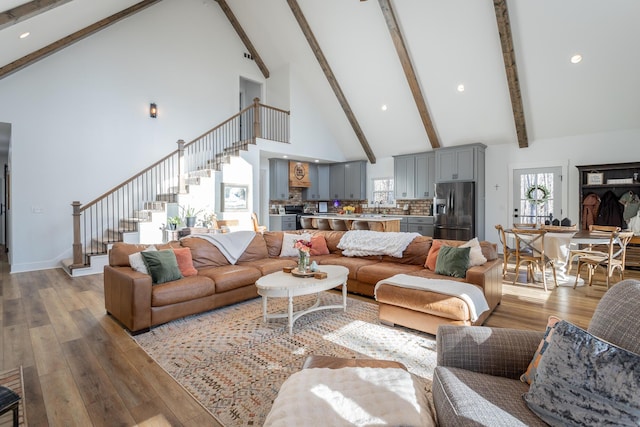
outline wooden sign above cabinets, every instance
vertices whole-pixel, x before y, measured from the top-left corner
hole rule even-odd
[[[289,161],[289,187],[311,187],[311,183],[309,177],[309,164],[305,162]]]

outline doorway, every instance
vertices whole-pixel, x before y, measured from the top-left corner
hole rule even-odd
[[[562,198],[562,167],[546,167],[541,168],[513,169],[513,223],[528,223],[543,224],[547,221],[551,222],[555,219],[563,219]]]
[[[253,104],[253,99],[258,98],[264,103],[262,99],[262,84],[242,77],[240,77],[239,88],[239,111],[241,111],[245,108]],[[245,140],[248,135],[249,126],[252,126],[253,116],[253,111],[248,114],[244,114],[240,116],[239,125],[240,126],[239,133],[240,131],[241,140]]]

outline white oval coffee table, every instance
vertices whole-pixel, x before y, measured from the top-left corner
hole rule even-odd
[[[263,304],[263,318],[265,322],[272,318],[288,318],[289,333],[292,334],[293,324],[299,317],[318,310],[342,308],[346,312],[347,302],[347,287],[348,269],[342,266],[332,265],[323,265],[319,267],[319,271],[328,273],[325,279],[317,279],[313,277],[305,278],[296,277],[291,274],[281,271],[269,274],[260,278],[256,282],[258,294],[262,296]],[[320,293],[342,285],[342,291],[343,301],[342,305],[320,305]],[[293,297],[317,293],[317,301],[310,307],[299,311],[293,312]],[[288,308],[287,313],[281,313],[269,314],[267,310],[268,298],[288,298]]]

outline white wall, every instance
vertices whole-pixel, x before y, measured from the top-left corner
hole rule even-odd
[[[185,0],[178,2],[161,2],[0,81],[0,121],[12,124],[12,211],[10,260],[13,272],[53,267],[71,255],[72,232],[71,203],[75,199],[85,204],[177,148],[177,139],[190,140],[237,112],[239,75],[261,82],[265,82],[255,63],[243,57],[244,47],[216,3],[197,0]],[[149,102],[157,102],[159,111],[157,120],[148,117]]]
[[[579,186],[577,165],[607,164],[639,161],[638,141],[640,140],[640,129],[531,141],[528,148],[519,149],[517,143],[488,146],[486,153],[486,204],[485,235],[487,240],[498,242],[494,226],[498,224],[509,225],[513,223],[512,180],[512,170],[519,168],[554,166],[563,167],[566,172],[563,182],[563,207],[564,217],[570,218],[573,224],[578,222],[581,211],[579,196]]]

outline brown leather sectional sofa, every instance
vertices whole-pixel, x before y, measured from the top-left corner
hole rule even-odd
[[[206,240],[195,237],[186,238],[163,245],[156,245],[159,250],[174,247],[187,247],[191,249],[193,263],[199,274],[163,284],[153,285],[150,276],[133,270],[129,263],[129,255],[145,249],[147,245],[116,243],[109,253],[109,265],[104,268],[104,286],[106,311],[133,333],[143,332],[154,326],[179,318],[258,297],[255,281],[262,276],[296,264],[296,258],[280,258],[283,232],[267,232],[256,236],[235,265],[231,264],[217,248]],[[500,301],[502,293],[501,263],[497,258],[495,245],[482,241],[483,252],[489,261],[484,265],[470,268],[464,280],[439,275],[424,267],[433,238],[421,236],[414,239],[404,251],[402,258],[386,256],[345,257],[337,247],[344,231],[305,230],[310,233],[324,235],[330,254],[311,257],[319,264],[343,265],[349,269],[348,291],[373,297],[375,285],[378,281],[399,273],[469,282],[483,288],[491,310],[472,324],[481,324]],[[381,320],[399,324],[435,334],[434,326],[444,323],[457,324],[471,324],[466,306],[456,298],[430,292],[382,286],[378,292]],[[449,241],[448,244],[456,246],[465,242]]]

